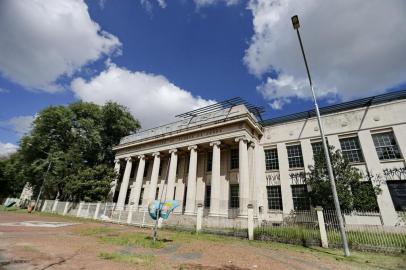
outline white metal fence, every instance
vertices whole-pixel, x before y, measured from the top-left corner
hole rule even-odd
[[[213,217],[204,215],[204,209],[198,206],[198,215],[185,215],[173,213],[169,219],[160,223],[161,227],[184,230],[196,231],[247,238],[249,234],[249,226],[254,232],[254,238],[258,240],[273,241],[310,246],[337,247],[342,246],[337,217],[334,210],[324,210],[320,209],[307,211],[294,211],[289,214],[283,214],[279,222],[263,220],[260,225],[258,219],[250,218],[243,218]],[[360,250],[367,250],[389,252],[406,252],[406,216],[405,212],[399,213],[399,223],[395,226],[383,226],[380,214],[372,212],[344,212],[343,217],[349,242],[350,248]],[[151,219],[146,208],[140,207],[136,209],[127,205],[121,210],[116,209],[114,203],[92,203],[86,202],[76,203],[53,200],[45,200],[40,203],[39,209],[43,212],[47,212],[115,223],[126,224],[143,227],[153,227],[155,221]]]

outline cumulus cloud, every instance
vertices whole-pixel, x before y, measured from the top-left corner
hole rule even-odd
[[[103,55],[110,55],[118,51],[121,44],[118,38],[109,33],[102,31],[99,25],[90,18],[87,5],[83,0],[21,0],[17,1],[11,0],[2,0],[0,5],[0,50],[3,54],[0,58],[0,71],[5,77],[26,87],[51,92],[57,91],[61,88],[55,81],[62,76],[70,76],[83,66],[98,59]]]
[[[14,144],[10,143],[4,143],[0,141],[0,157],[5,157],[10,155],[14,153],[18,150],[18,146]]]
[[[195,3],[197,7],[201,7],[213,5],[220,3],[224,3],[228,6],[234,5],[240,2],[238,1],[240,0],[194,0]]]
[[[5,121],[0,121],[0,127],[2,127],[6,129],[14,132],[20,135],[22,135],[26,134],[30,132],[32,128],[32,123],[34,120],[36,116],[32,116],[28,115],[29,116],[19,116],[13,117]]]
[[[285,104],[291,101],[292,97],[303,99],[311,97],[302,56],[296,34],[292,27],[291,16],[298,14],[301,22],[301,33],[315,86],[318,96],[330,100],[337,98],[345,100],[362,96],[373,95],[400,84],[406,82],[406,30],[404,26],[406,22],[406,2],[402,0],[382,1],[377,0],[365,1],[361,0],[345,1],[287,0],[283,1],[251,0],[248,5],[253,15],[254,34],[245,53],[244,61],[250,72],[260,78],[264,79],[263,83],[256,88],[267,99],[274,108],[281,108]],[[275,78],[269,74],[278,74]]]
[[[93,102],[97,104],[103,104],[107,101],[112,100],[128,107],[133,115],[140,120],[143,128],[147,128],[167,123],[174,120],[174,115],[211,104],[215,101],[208,100],[194,96],[189,92],[176,86],[163,76],[142,72],[134,72],[118,66],[112,63],[108,63],[107,69],[96,76],[87,81],[82,78],[78,78],[72,81],[71,86],[72,90],[77,97],[85,101]]]

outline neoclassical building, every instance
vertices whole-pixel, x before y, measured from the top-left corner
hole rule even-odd
[[[208,216],[233,218],[246,217],[248,204],[253,204],[256,217],[263,220],[280,221],[285,213],[289,213],[293,210],[305,210],[311,207],[307,196],[308,188],[299,174],[308,170],[308,166],[314,163],[313,154],[322,149],[320,135],[314,111],[308,111],[266,120],[261,119],[262,108],[251,105],[239,98],[235,98],[179,115],[179,121],[151,129],[139,131],[135,134],[122,138],[121,143],[114,148],[116,155],[116,169],[120,176],[112,185],[111,195],[116,203],[116,209],[130,208],[135,211],[156,199],[174,199],[180,202],[180,207],[176,208],[175,213],[186,215],[195,215],[198,203],[204,205],[204,213]],[[385,225],[394,225],[398,219],[398,211],[406,210],[406,177],[404,156],[406,152],[406,90],[380,95],[321,108],[322,119],[329,145],[341,150],[346,159],[363,172],[365,184],[376,185],[368,175],[382,175],[381,192],[377,197],[381,221]]]

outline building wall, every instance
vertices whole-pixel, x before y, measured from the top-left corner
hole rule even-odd
[[[195,129],[189,132],[194,136],[183,135],[177,139],[168,139],[164,136],[162,140],[149,141],[143,145],[136,142],[132,145],[120,148],[117,154],[117,158],[123,158],[143,154],[147,155],[147,172],[142,184],[144,191],[142,205],[146,206],[148,202],[147,194],[150,185],[153,160],[151,153],[158,151],[165,154],[161,157],[162,170],[158,180],[159,198],[165,190],[165,183],[167,179],[168,163],[168,149],[175,148],[182,150],[178,153],[178,169],[175,182],[175,199],[180,202],[181,207],[176,208],[177,213],[182,213],[187,190],[188,176],[189,153],[187,149],[188,145],[198,145],[195,202],[204,204],[206,186],[211,186],[212,176],[207,170],[207,156],[212,154],[209,143],[216,140],[221,141],[220,162],[220,192],[222,196],[220,204],[220,215],[232,217],[239,213],[229,208],[230,185],[239,184],[243,181],[249,181],[249,203],[254,204],[256,218],[281,221],[284,214],[290,213],[294,208],[292,196],[292,184],[299,184],[303,182],[300,178],[292,179],[291,174],[304,172],[308,171],[308,166],[314,163],[313,156],[312,143],[320,140],[320,132],[316,119],[311,118],[264,127],[261,135],[249,121],[238,123],[238,118],[232,123],[216,123],[212,128],[217,132],[203,131],[197,134]],[[352,164],[361,170],[366,177],[368,173],[374,174],[381,174],[384,169],[405,168],[405,162],[403,158],[406,153],[406,100],[400,100],[323,116],[322,119],[328,142],[337,149],[341,149],[340,139],[351,136],[358,137],[364,161]],[[380,132],[393,132],[398,146],[401,152],[402,158],[382,161],[378,159],[372,135]],[[239,149],[239,144],[233,140],[243,135],[248,141],[248,157],[249,179],[240,179],[239,169],[230,169],[230,149]],[[381,186],[382,191],[377,199],[384,225],[394,225],[398,220],[388,187],[384,181]],[[267,186],[281,186],[283,211],[276,211],[268,209]],[[290,145],[300,145],[303,159],[303,168],[289,169],[287,148]],[[277,149],[279,170],[266,171],[265,149]],[[243,113],[243,108],[239,107],[239,112]],[[134,177],[138,174],[135,168]],[[129,183],[135,182],[133,177]],[[135,161],[133,166],[138,166]]]
[[[328,143],[336,149],[341,149],[340,143],[340,139],[346,137],[357,136],[359,140],[365,162],[354,163],[353,166],[358,167],[365,176],[368,172],[373,175],[382,174],[384,169],[405,168],[405,161],[403,158],[406,152],[406,101],[402,100],[369,107],[361,108],[329,115],[323,116],[322,120]],[[291,203],[290,184],[289,173],[308,170],[308,166],[314,163],[311,142],[320,141],[320,132],[316,119],[313,118],[270,126],[264,128],[264,135],[261,140],[261,145],[266,149],[277,147],[280,160],[279,171],[265,171],[266,177],[271,178],[279,173],[283,196],[288,198],[283,199],[284,208],[283,212],[288,212],[292,210],[293,206]],[[390,160],[379,160],[371,134],[381,133],[382,132],[393,132],[398,146],[401,152],[402,158]],[[378,203],[384,223],[390,225],[397,223],[397,217],[388,187],[384,181],[380,186],[382,190],[380,195],[378,195]],[[300,144],[302,149],[304,165],[304,169],[289,169],[287,162],[286,146],[295,143]]]

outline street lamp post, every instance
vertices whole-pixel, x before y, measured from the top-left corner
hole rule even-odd
[[[324,150],[325,157],[332,190],[336,213],[339,223],[340,230],[345,256],[350,256],[350,253],[348,245],[347,238],[345,230],[338,197],[336,189],[335,181],[332,167],[329,152],[324,133],[324,131],[321,119],[318,105],[311,78],[309,69],[304,50],[299,30],[300,25],[298,16],[296,15],[291,18],[293,26],[297,33],[306,69],[314,103],[319,128],[323,146]]]

